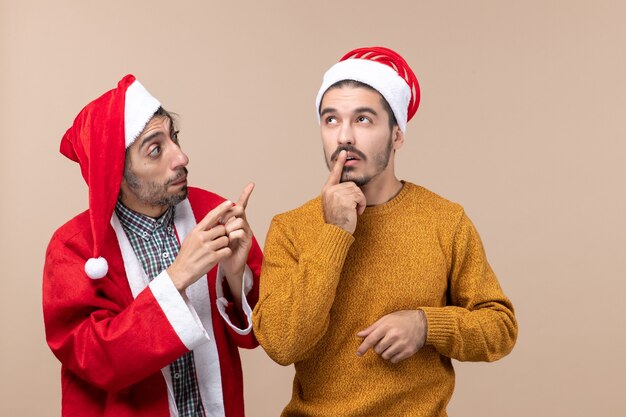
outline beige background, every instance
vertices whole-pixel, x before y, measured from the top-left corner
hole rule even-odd
[[[57,153],[60,138],[84,104],[112,87],[125,73],[133,72],[168,108],[181,114],[183,147],[191,157],[191,182],[234,199],[248,180],[256,181],[249,217],[262,243],[273,214],[290,209],[315,196],[326,178],[313,103],[323,72],[350,48],[379,44],[394,48],[404,55],[421,80],[423,101],[398,157],[399,176],[426,186],[464,206],[481,233],[492,265],[515,305],[520,325],[519,342],[511,355],[494,364],[457,363],[457,389],[449,410],[451,416],[626,416],[623,394],[626,381],[626,344],[624,307],[626,234],[625,156],[626,152],[626,5],[619,1],[325,1],[310,2],[268,1],[58,1],[0,0],[0,135],[1,141],[0,284],[0,416],[60,416],[59,364],[45,345],[40,302],[41,273],[46,245],[54,229],[87,206],[87,193],[77,166]],[[289,398],[292,370],[274,363],[260,349],[243,353],[248,415],[276,416]]]

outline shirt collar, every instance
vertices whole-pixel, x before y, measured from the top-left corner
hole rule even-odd
[[[136,212],[123,205],[119,199],[116,204],[115,211],[123,228],[128,232],[134,233],[144,238],[148,238],[152,236],[152,234],[160,228],[162,228],[168,232],[173,233],[175,206],[170,206],[163,215],[156,219]]]

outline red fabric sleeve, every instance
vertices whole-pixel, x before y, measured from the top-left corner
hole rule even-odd
[[[252,272],[253,278],[253,285],[246,297],[247,301],[253,311],[259,297],[259,283],[261,266],[263,257],[262,252],[255,238],[254,237],[248,257],[247,265]],[[245,328],[250,324],[245,314],[241,309],[237,309],[233,300],[230,288],[225,279],[223,285],[225,298],[230,302],[226,307],[226,311],[232,323],[241,328]],[[230,337],[237,346],[244,348],[251,349],[258,346],[258,342],[254,336],[252,331],[246,335],[240,335],[226,323],[222,320]]]

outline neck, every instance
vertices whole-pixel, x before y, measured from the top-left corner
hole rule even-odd
[[[383,204],[394,198],[400,191],[403,185],[393,174],[390,178],[379,181],[372,180],[360,188],[365,196],[367,206],[374,206]]]
[[[124,192],[119,199],[123,205],[137,213],[156,219],[163,215],[167,210],[170,207],[166,205],[159,205],[155,206],[143,204],[135,199],[131,198],[128,198]]]

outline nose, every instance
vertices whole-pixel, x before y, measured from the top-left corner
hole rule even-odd
[[[353,132],[351,124],[347,122],[342,124],[341,129],[338,129],[338,135],[337,139],[338,145],[353,145],[355,141]]]
[[[174,154],[172,160],[172,169],[175,170],[184,167],[188,164],[189,160],[188,156],[185,154],[179,146],[174,146]]]

